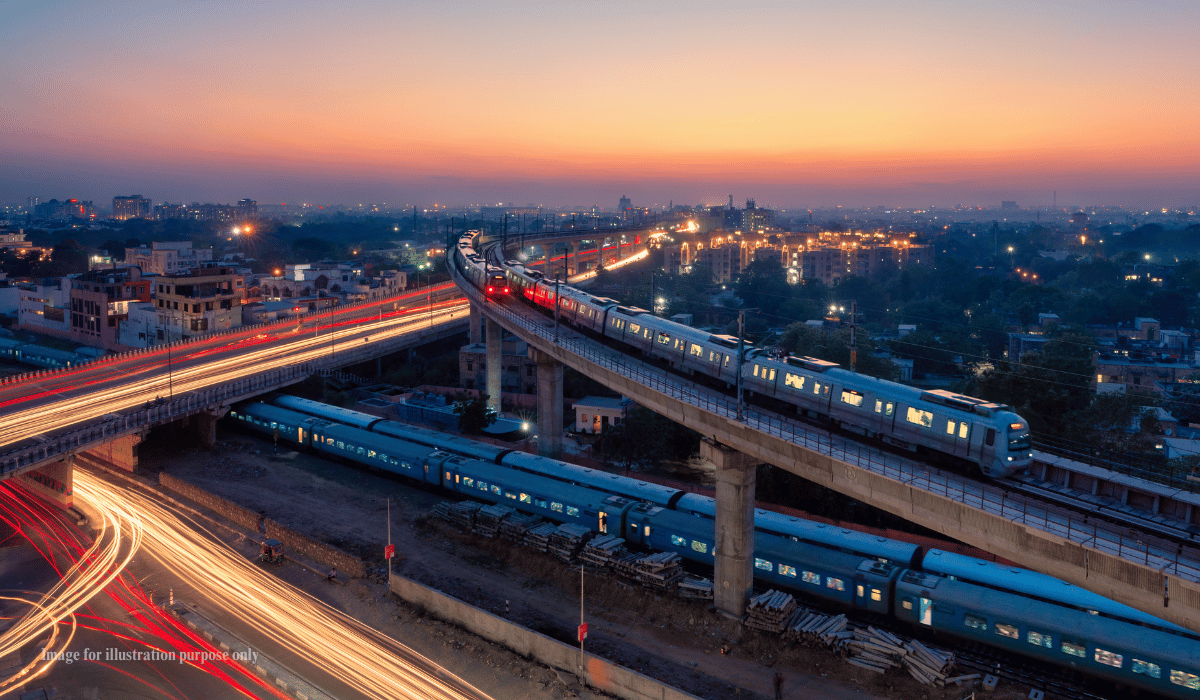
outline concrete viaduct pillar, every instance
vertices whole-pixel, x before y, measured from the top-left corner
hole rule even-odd
[[[101,445],[89,448],[81,453],[85,458],[111,468],[119,469],[130,472],[136,471],[138,466],[138,447],[144,436],[136,433],[116,438]]]
[[[220,407],[202,412],[196,415],[197,427],[201,444],[206,448],[211,449],[216,445],[216,428],[217,422],[228,412],[228,407]]]
[[[469,343],[475,345],[482,342],[481,323],[481,314],[476,304],[469,304]]]
[[[486,384],[486,392],[488,396],[488,406],[498,412],[501,410],[502,346],[502,339],[503,331],[500,325],[489,318],[486,322],[486,361],[487,365]]]
[[[528,356],[537,363],[538,454],[554,458],[562,457],[563,414],[563,381],[564,369],[562,364],[549,355],[530,347]]]
[[[43,499],[65,510],[73,508],[73,480],[74,456],[64,460],[30,470],[21,474],[17,477],[23,485]]]
[[[700,455],[716,465],[716,491],[714,601],[717,610],[729,616],[740,618],[744,615],[753,584],[755,481],[756,463],[748,456],[705,437],[701,442]]]

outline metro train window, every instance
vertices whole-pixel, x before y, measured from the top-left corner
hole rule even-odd
[[[364,455],[365,453],[365,448],[360,446],[361,447],[357,447],[356,452],[359,455]]]
[[[493,484],[490,488],[492,494],[496,495],[501,496],[503,495],[503,491],[501,487]]]
[[[506,490],[504,492],[504,496],[509,499],[516,500],[518,499],[518,493]]]
[[[377,457],[377,452],[373,450],[368,450],[366,455],[370,458],[374,458]]]
[[[463,485],[474,488],[475,483],[473,478],[467,477],[463,477]]]
[[[871,590],[871,600],[877,602],[882,602],[882,590],[873,588]]]
[[[657,343],[666,345],[670,343],[671,339],[669,335],[664,333],[658,333]]]
[[[803,376],[790,373],[785,373],[785,386],[792,387],[798,389],[803,389],[805,378]]]
[[[1172,670],[1170,673],[1170,680],[1172,684],[1182,686],[1194,690],[1200,690],[1200,676],[1182,671]]]
[[[629,331],[633,334],[637,334],[641,332],[641,327],[639,324],[629,323]]]
[[[482,491],[488,491],[489,488],[487,483],[483,481],[479,481],[478,484],[478,488]]]
[[[688,539],[675,535],[671,535],[671,542],[673,546],[686,547],[688,543]]]
[[[997,623],[995,628],[996,634],[1013,639],[1019,639],[1020,637],[1018,628],[1011,625],[1001,623]]]
[[[389,463],[391,461],[390,460],[389,456],[383,453],[378,453],[378,458],[385,463]]]
[[[987,430],[985,442],[987,446],[993,446],[994,444],[996,432],[992,427]]]
[[[773,368],[769,370],[769,376],[767,379],[772,382],[775,381],[777,370]]]
[[[697,552],[705,554],[708,552],[708,546],[706,543],[698,541],[693,541],[691,545],[692,549]]]
[[[835,590],[844,592],[846,590],[844,581],[840,579],[831,577],[827,577],[826,582],[826,587]]]
[[[331,445],[335,444],[335,439],[333,438],[326,438],[326,443]]]
[[[983,618],[982,618],[967,614],[964,617],[964,625],[969,628],[976,629],[982,631],[986,631],[988,627],[987,621]]]
[[[535,506],[542,508],[548,508],[548,503],[545,499],[535,498]]]
[[[1072,643],[1063,641],[1061,644],[1061,651],[1066,654],[1081,658],[1086,658],[1086,648],[1082,645]]]
[[[947,434],[953,436],[955,432],[956,426],[956,421],[948,421],[947,426]]]
[[[797,573],[795,567],[789,565],[783,564],[778,565],[778,573],[781,575],[793,578],[797,577]]]
[[[756,569],[767,571],[773,571],[773,565],[770,561],[759,558],[755,558],[754,564]]]
[[[1044,634],[1032,631],[1027,632],[1027,642],[1031,644],[1048,648],[1053,648],[1052,638],[1050,634]]]
[[[958,437],[965,440],[968,436],[969,427],[968,423],[964,421],[965,422],[960,423]]]
[[[814,394],[820,394],[822,386],[819,382],[814,382],[813,391]]]
[[[1123,664],[1123,656],[1118,654],[1097,648],[1094,651],[1094,660],[1099,663],[1117,668],[1121,668]]]
[[[884,414],[887,417],[891,417],[894,412],[894,402],[886,402]]]
[[[703,353],[703,349],[699,344],[691,343],[689,350],[689,355],[700,357]]]
[[[911,407],[908,407],[906,420],[910,423],[931,429],[933,421],[933,416],[932,412],[922,410]]]
[[[815,585],[820,585],[820,575],[813,572],[808,571],[804,571],[802,575],[802,579],[805,583],[809,583]]]
[[[864,398],[861,393],[849,390],[843,390],[841,394],[841,401],[852,406],[859,407],[863,406]]]
[[[410,463],[406,462],[402,462],[400,466],[403,468],[401,469],[409,470],[412,468]]]
[[[337,441],[336,445],[338,449],[344,449],[345,445],[342,441]]]
[[[531,504],[534,502],[531,495],[524,493],[519,494],[519,501],[522,503]]]
[[[1161,678],[1161,668],[1159,665],[1134,658],[1132,659],[1131,670],[1136,674],[1147,675],[1154,678]]]
[[[555,502],[551,502],[550,510],[561,513],[563,512],[563,504]]]
[[[577,507],[567,506],[566,509],[566,515],[572,517],[579,517],[579,510]]]
[[[760,367],[758,364],[754,364],[756,365],[753,365],[753,376],[758,378],[759,374]]]

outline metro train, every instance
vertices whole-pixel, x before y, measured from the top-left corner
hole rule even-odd
[[[557,287],[540,273],[507,260],[504,269],[513,297],[552,313],[557,303],[560,320],[582,330],[612,340],[644,356],[658,360],[685,374],[698,375],[729,389],[736,384],[740,365],[744,390],[779,405],[789,406],[800,414],[832,422],[838,427],[912,451],[929,450],[967,464],[985,476],[1001,478],[1026,469],[1034,462],[1029,424],[1009,407],[943,390],[927,391],[845,370],[834,363],[810,357],[776,357],[749,344],[742,350],[739,364],[738,338],[706,332],[561,284]],[[474,248],[475,233],[462,234],[454,261],[466,279],[496,300],[496,295],[487,292],[488,262]]]
[[[841,606],[886,615],[915,627],[979,642],[1055,664],[1072,667],[1096,677],[1176,698],[1200,698],[1200,637],[1186,629],[1043,574],[756,509],[754,575],[763,586],[781,587]],[[307,409],[325,411],[327,418],[258,402],[231,410],[229,417],[253,432],[277,436],[322,454],[404,476],[472,499],[501,504],[557,522],[579,524],[601,533],[619,534],[632,547],[674,552],[695,564],[714,565],[714,499],[543,458],[525,461],[507,449],[451,436],[438,436],[438,443],[463,455],[376,431],[402,432],[373,416],[308,402]],[[410,428],[418,438],[433,439],[432,431]]]

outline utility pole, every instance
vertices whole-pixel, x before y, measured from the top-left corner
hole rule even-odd
[[[390,549],[392,545],[392,541],[390,531],[391,520],[390,517],[390,495],[387,499],[387,528],[389,551],[395,551]],[[392,556],[387,556],[388,566],[388,577],[389,589],[392,576]]]
[[[851,325],[850,348],[850,368],[852,372],[856,372],[857,349],[856,344],[856,300],[852,300],[851,305]]]
[[[580,668],[581,672],[585,668],[584,663],[584,639],[586,636],[586,629],[584,619],[584,575],[585,565],[581,563],[580,610],[580,624],[578,636],[580,643]]]
[[[656,270],[651,270],[651,291],[650,302],[652,315],[657,315],[657,302],[656,279]]]
[[[559,278],[556,274],[555,281],[555,299],[554,322],[554,339],[556,345],[559,340],[559,317],[560,313]]]
[[[745,310],[739,310],[738,323],[738,356],[736,380],[737,402],[737,421],[745,421],[743,409],[743,391],[742,368],[744,353],[744,326]]]

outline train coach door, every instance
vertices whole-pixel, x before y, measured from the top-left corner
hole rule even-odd
[[[922,624],[928,626],[932,626],[932,602],[929,598],[921,597],[919,599],[919,610],[918,621]]]
[[[601,510],[598,515],[598,532],[602,534],[608,534],[607,517],[608,515],[605,511]]]

